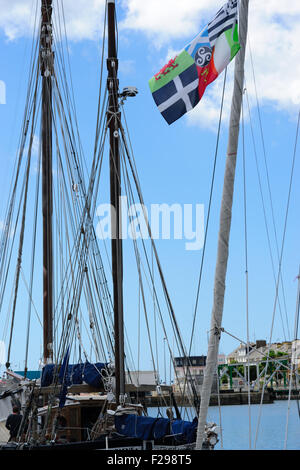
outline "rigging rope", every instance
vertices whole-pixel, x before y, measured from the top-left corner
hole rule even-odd
[[[86,257],[88,242],[93,234],[94,259],[90,256],[90,262],[95,266],[92,267],[94,288],[101,306],[104,318],[103,306],[109,314],[111,307],[111,300],[103,269],[99,250],[96,251],[97,243],[94,229],[90,225],[90,216],[95,208],[89,211],[91,204],[95,207],[97,194],[93,194],[93,186],[98,187],[100,174],[97,181],[92,180],[87,193],[83,190],[83,204],[81,209],[79,200],[73,199],[73,211],[68,196],[69,186],[64,176],[60,182],[62,193],[54,193],[54,199],[56,209],[57,227],[58,227],[56,249],[62,255],[57,257],[61,265],[61,272],[62,288],[56,301],[61,303],[61,312],[64,316],[64,297],[68,293],[71,301],[71,290],[75,285],[75,294],[82,290],[82,273],[86,267],[84,261]],[[54,76],[54,107],[52,113],[57,145],[57,163],[63,176],[65,168],[59,148],[60,143],[57,120],[60,119],[60,127],[67,164],[67,171],[70,180],[75,181],[82,186],[83,176],[82,169],[82,153],[80,141],[78,151],[76,150],[75,137],[71,121],[74,114],[77,127],[78,141],[79,135],[75,111],[75,104],[73,88],[71,94],[68,87],[65,61],[63,51],[59,46],[62,37],[60,20],[53,33],[56,38],[56,68],[59,77]],[[33,101],[31,87],[39,81],[38,52],[38,39],[36,43],[33,70],[29,82],[24,124],[17,168],[17,173],[8,208],[8,215],[3,238],[1,247],[8,263],[0,263],[4,281],[1,286],[1,304],[3,299],[11,256],[13,252],[13,243],[12,241],[10,254],[6,249],[6,245],[9,240],[10,229],[17,186],[30,118],[35,101]],[[77,216],[81,220],[74,245],[71,241],[71,233],[66,230],[65,239],[69,255],[70,264],[66,261],[67,269],[63,272],[64,259],[63,250],[62,220],[62,207],[64,207],[66,221],[69,213],[71,232],[76,233],[76,229],[72,219]],[[97,174],[97,165],[102,162],[104,144],[100,143],[98,154],[95,150],[93,172]],[[98,123],[103,125],[107,104],[106,91],[100,116],[101,109],[99,104]],[[28,314],[27,339],[26,344],[25,361],[27,365],[28,354],[30,323],[30,314]],[[107,127],[102,125],[102,132],[98,126],[98,137],[105,139]],[[77,303],[75,298],[71,308],[78,309],[80,298],[77,293]],[[79,260],[76,277],[73,267]],[[31,306],[32,300],[30,281],[29,300]],[[87,233],[82,232],[84,224],[89,229]],[[94,323],[97,324],[96,312],[94,312]],[[63,90],[64,98],[60,95],[59,89]],[[60,204],[60,195],[64,199],[64,203]],[[23,195],[26,184],[21,186]],[[109,338],[110,334],[107,330],[105,337]],[[13,242],[17,231],[13,231]],[[33,255],[31,268],[33,274]],[[98,329],[98,339],[100,339],[100,330]],[[101,298],[103,294],[103,305]]]
[[[247,207],[246,174],[246,166],[245,143],[245,137],[244,114],[244,91],[241,109],[242,117],[242,151],[243,159],[242,157],[243,167],[243,194],[244,216],[244,238],[245,260],[245,281],[246,303],[246,318],[247,340],[247,369],[248,375],[247,379],[248,393],[248,409],[249,431],[249,449],[251,449],[251,408],[250,379],[250,360],[249,355],[250,351],[249,324],[249,289],[248,266],[248,248],[247,213]]]
[[[196,317],[198,306],[199,298],[202,276],[207,238],[210,216],[212,201],[214,185],[216,168],[218,152],[220,136],[223,110],[225,89],[226,84],[227,72],[227,66],[224,73],[223,87],[222,92],[220,109],[218,127],[217,136],[215,150],[213,168],[211,182],[209,197],[208,209],[207,216],[207,220],[205,230],[203,247],[201,260],[199,276],[194,311],[192,327],[190,343],[189,350],[189,356],[191,352],[194,335]]]
[[[267,218],[266,207],[263,192],[263,186],[259,168],[258,158],[254,135],[252,117],[250,107],[249,99],[247,91],[247,88],[245,88],[246,92],[248,113],[250,125],[254,154],[257,174],[260,194],[263,213],[265,227],[268,245],[269,252],[271,263],[274,282],[276,288],[276,276],[274,260],[273,256],[272,251],[270,236],[270,232],[268,226],[268,222]],[[285,329],[283,321],[281,306],[280,300],[278,297],[278,304],[284,335],[286,339]]]
[[[125,132],[123,127],[120,122],[120,128],[124,150],[124,154],[126,155],[137,193],[139,202],[143,211],[144,219],[150,239],[151,244],[155,257],[166,303],[169,313],[171,322],[178,348],[178,350],[182,350],[182,354],[186,359],[187,356],[181,335],[179,330],[174,312],[168,292],[160,263],[153,238],[152,239],[151,229],[149,225],[147,216],[145,213],[145,207],[136,169],[133,152],[132,154],[132,158],[126,141]],[[146,251],[144,241],[142,236],[141,240],[148,268],[148,272],[153,286],[153,282],[150,263]],[[167,336],[158,300],[156,289],[154,289],[155,296],[158,307],[161,322],[165,338]],[[198,397],[195,388],[194,382],[191,379],[189,383],[193,391],[194,399],[194,405],[197,409],[197,403]],[[169,341],[167,343],[173,362],[175,370],[175,363],[170,346]],[[187,373],[190,377],[190,365],[187,358]]]
[[[291,171],[290,178],[287,201],[285,217],[284,222],[283,234],[280,255],[278,273],[277,277],[275,298],[274,303],[271,328],[269,342],[269,346],[267,356],[267,362],[266,367],[267,369],[269,357],[274,324],[276,307],[277,303],[279,283],[281,278],[281,269],[286,235],[289,210],[292,187],[296,157],[297,148],[299,131],[300,117],[300,112],[299,110],[297,124],[295,141],[293,154]],[[262,407],[261,405],[258,419],[256,434],[255,439],[255,447],[257,441],[258,435],[258,431],[260,423]],[[266,385],[264,381],[261,399],[261,404],[262,405],[263,396]]]
[[[7,359],[6,366],[8,370],[10,367],[10,357],[14,325],[15,315],[16,309],[17,297],[19,285],[19,280],[20,272],[22,264],[23,250],[24,237],[27,206],[27,202],[29,179],[29,174],[31,166],[32,149],[34,133],[35,126],[36,106],[36,100],[38,88],[36,85],[35,91],[35,95],[33,113],[31,132],[28,152],[26,174],[26,179],[25,184],[23,206],[21,226],[19,241],[18,255],[16,271],[15,278],[15,283],[14,298],[12,310],[11,328],[8,347]]]
[[[279,263],[280,256],[279,249],[279,245],[276,226],[275,221],[274,209],[273,204],[273,199],[271,189],[269,173],[267,161],[266,149],[261,116],[260,107],[256,83],[254,65],[251,48],[250,37],[249,39],[249,45],[250,59],[254,85],[256,102],[257,110],[258,111],[259,125],[261,137],[263,152],[264,162],[266,174],[268,193],[269,195],[271,212],[273,229],[274,233],[276,248],[277,257]],[[283,300],[285,311],[286,321],[287,325],[288,337],[291,337],[289,329],[288,317],[286,304],[284,284],[283,283],[282,273],[281,272],[280,279],[282,290]]]
[[[204,239],[201,259],[197,290],[196,295],[196,299],[192,324],[192,328],[191,333],[188,354],[190,357],[191,353],[194,336],[198,306],[201,284],[206,248],[207,239],[210,217],[212,202],[216,169],[221,129],[222,118],[223,112],[224,98],[226,85],[227,71],[227,66],[224,72],[224,76],[222,92],[217,134],[212,174],[208,205],[207,218],[205,229]],[[186,377],[183,389],[182,396],[184,396],[185,392],[187,378]]]
[[[299,314],[300,302],[300,266],[297,278],[298,278],[298,283],[297,296],[295,317],[294,332],[294,341],[292,341],[292,345],[291,370],[289,381],[288,407],[287,409],[286,426],[285,433],[284,450],[288,449],[287,448],[288,434],[289,421],[291,401],[291,395],[293,380],[295,377],[295,387],[297,391],[297,385],[298,379],[296,375],[296,371],[298,360],[297,353],[298,339],[297,341],[298,335]],[[300,417],[299,401],[297,396],[297,403],[298,417]]]

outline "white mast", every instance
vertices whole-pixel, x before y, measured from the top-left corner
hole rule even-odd
[[[239,126],[243,91],[244,75],[244,65],[248,17],[248,6],[249,0],[241,0],[239,14],[239,34],[240,50],[235,59],[234,86],[230,118],[229,136],[221,208],[217,260],[215,274],[214,297],[209,341],[206,366],[204,376],[204,380],[202,389],[196,445],[197,450],[202,449],[208,408],[210,399],[213,378],[216,372],[223,311],[228,254],[229,238],[230,234],[232,205],[234,188],[234,183],[239,132]]]

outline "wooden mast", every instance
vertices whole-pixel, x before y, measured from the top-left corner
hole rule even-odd
[[[115,359],[116,393],[116,403],[120,404],[125,394],[124,348],[123,306],[123,261],[121,231],[121,209],[120,205],[121,187],[120,157],[119,146],[119,123],[120,119],[119,100],[119,84],[117,76],[118,68],[117,50],[116,46],[115,27],[116,22],[115,13],[115,0],[107,0],[108,28],[108,57],[107,61],[108,77],[107,83],[109,98],[108,104],[107,119],[110,137],[110,196],[112,209],[111,231],[112,268],[113,284],[114,318],[115,342]]]
[[[43,225],[43,330],[44,334],[43,339],[43,354],[44,364],[52,362],[53,358],[53,267],[52,240],[52,210],[53,205],[52,186],[52,85],[53,63],[52,40],[52,0],[42,0],[41,5],[41,14],[42,18],[41,25],[40,48],[40,63],[42,79],[42,115],[41,119],[42,123],[42,203]]]

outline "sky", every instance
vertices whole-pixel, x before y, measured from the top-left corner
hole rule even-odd
[[[249,29],[245,68],[245,86],[250,105],[251,122],[245,100],[244,119],[246,180],[249,302],[246,309],[245,246],[243,187],[243,158],[241,136],[239,146],[223,322],[226,332],[221,337],[220,352],[228,354],[247,338],[247,313],[248,309],[250,341],[270,338],[275,298],[275,286],[269,249],[255,156],[257,156],[276,277],[278,270],[278,260],[266,169],[267,164],[279,253],[282,243],[299,108],[300,49],[298,41],[300,25],[300,6],[297,0],[286,2],[278,0],[249,0]],[[155,106],[147,81],[201,30],[223,4],[222,0],[172,0],[157,1],[119,0],[117,4],[120,87],[137,86],[139,93],[134,99],[127,100],[125,108],[140,179],[146,204],[203,204],[206,222],[223,82],[223,75],[209,86],[197,107],[169,127]],[[2,95],[0,107],[0,181],[2,192],[0,203],[0,219],[3,223],[24,108],[33,23],[36,5],[36,0],[0,0],[0,75]],[[74,91],[81,139],[87,160],[91,158],[95,133],[99,80],[104,0],[63,0]],[[228,67],[224,105],[212,206],[200,293],[193,354],[206,354],[212,304],[220,205],[222,192],[234,67],[234,61]],[[158,251],[175,312],[186,343],[189,344],[202,251],[186,250],[186,240],[157,240]],[[293,338],[299,264],[300,260],[298,247],[300,226],[298,210],[300,191],[298,183],[300,167],[298,151],[296,157],[283,251],[282,274],[285,296],[278,290],[283,319],[276,308],[271,340],[276,341],[289,340]],[[125,265],[128,272],[125,282],[126,292],[132,292],[129,284],[133,276],[130,253],[125,240]],[[135,349],[137,340],[136,324],[127,311],[130,339]],[[15,350],[16,364],[23,365],[22,327],[17,335],[20,343]],[[145,352],[142,362],[144,370],[150,367],[149,356]],[[32,368],[36,360],[36,350],[40,345],[32,349]],[[132,301],[128,300],[127,310],[134,309]],[[251,123],[255,139],[255,153],[252,138]],[[1,311],[0,322],[6,317]]]

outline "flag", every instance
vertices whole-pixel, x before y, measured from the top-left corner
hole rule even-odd
[[[238,27],[237,23],[238,11],[238,0],[229,0],[217,13],[214,17],[205,27],[176,57],[172,59],[156,74],[148,82],[155,102],[164,119],[170,124],[195,107],[201,99],[208,84],[214,81],[217,77],[226,67],[236,54],[240,48],[238,36]]]

